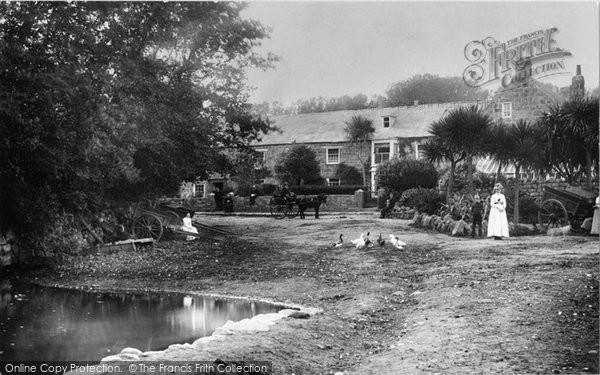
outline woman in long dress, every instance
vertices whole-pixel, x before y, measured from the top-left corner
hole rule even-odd
[[[504,237],[509,237],[508,222],[506,212],[506,197],[502,194],[503,186],[498,182],[494,187],[494,193],[491,197],[490,202],[490,208],[487,231],[487,236],[492,237],[496,240],[500,240]]]
[[[190,213],[186,213],[186,217],[183,218],[183,223],[182,230],[188,232],[196,234],[198,234],[198,230],[192,225],[192,221]],[[193,240],[197,237],[193,236],[186,236],[186,240],[191,241],[189,240]]]
[[[594,212],[591,230],[590,229],[590,234],[593,234],[598,235],[600,230],[600,215],[599,211],[600,207],[600,196],[598,196],[595,201]]]

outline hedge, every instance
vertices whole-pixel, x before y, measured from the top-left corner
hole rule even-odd
[[[365,191],[369,191],[367,187],[360,185],[344,185],[336,186],[314,185],[304,185],[300,186],[290,186],[289,190],[298,195],[315,195],[319,194],[336,195],[343,195],[354,194],[356,190],[361,189]]]

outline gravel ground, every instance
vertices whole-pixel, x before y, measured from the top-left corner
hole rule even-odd
[[[335,374],[490,373],[598,373],[598,258],[598,237],[569,236],[559,237],[536,236],[512,238],[501,241],[458,238],[410,227],[407,220],[381,219],[363,215],[329,215],[320,218],[274,220],[268,217],[195,217],[200,221],[238,234],[218,241],[200,239],[188,242],[175,238],[138,251],[88,255],[70,259],[53,269],[28,273],[25,277],[42,284],[103,290],[152,290],[179,291],[238,296],[319,308],[324,311],[307,319],[284,318],[266,332],[240,334],[192,349],[176,348],[153,354],[149,359],[212,360],[255,360],[272,361],[275,374]],[[384,246],[356,249],[349,241],[368,231],[374,241],[380,233],[388,240]],[[408,244],[402,251],[391,246],[387,236],[392,233]],[[341,233],[346,243],[337,249],[331,247]]]

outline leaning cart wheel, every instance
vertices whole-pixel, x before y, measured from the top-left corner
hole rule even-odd
[[[177,212],[170,210],[169,210],[165,212],[166,219],[167,221],[167,225],[182,225],[182,219]]]
[[[538,222],[542,230],[545,231],[550,228],[557,227],[561,227],[565,226],[569,224],[569,217],[565,207],[560,201],[553,199],[548,199],[542,203],[539,209],[538,214]]]
[[[286,216],[289,218],[294,218],[299,215],[300,210],[298,206],[294,203],[288,203],[286,209]]]
[[[282,219],[286,216],[288,207],[284,199],[280,197],[272,197],[270,201],[270,208],[271,216],[272,216],[276,219]]]
[[[133,224],[132,228],[132,232],[138,239],[143,238],[152,238],[157,242],[162,236],[163,232],[163,228],[162,224],[160,220],[157,216],[149,214],[144,214],[140,216],[135,218]]]

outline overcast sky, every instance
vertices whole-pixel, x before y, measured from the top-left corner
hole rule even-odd
[[[338,1],[334,2],[307,1],[303,2],[251,2],[243,14],[246,18],[255,19],[272,29],[271,38],[264,41],[259,50],[269,51],[281,57],[274,70],[249,72],[249,84],[257,88],[251,94],[251,102],[279,101],[289,104],[295,100],[321,96],[329,97],[362,93],[368,95],[383,94],[391,83],[407,79],[416,74],[428,73],[443,76],[460,76],[469,64],[464,56],[464,48],[470,41],[483,39],[490,36],[502,42],[537,30],[558,27],[554,38],[558,46],[571,52],[573,56],[565,59],[567,75],[557,76],[550,82],[560,86],[569,85],[577,64],[581,65],[587,88],[598,87],[599,72],[599,24],[600,16],[598,2],[585,1],[527,2],[403,2],[397,1],[375,2]]]

